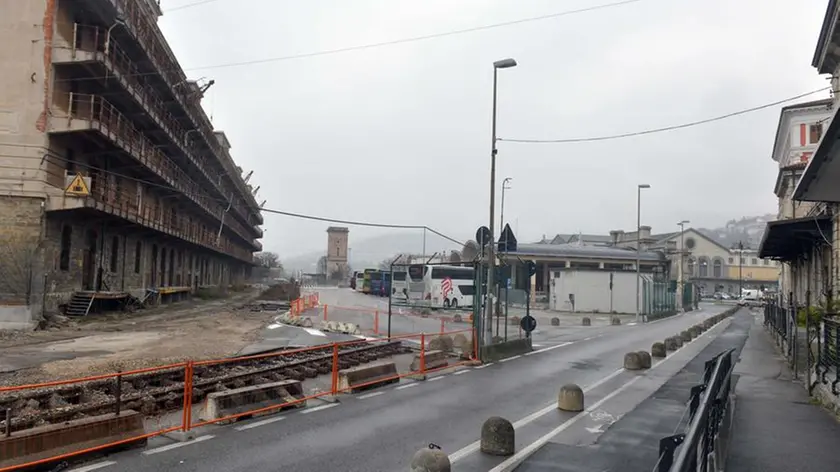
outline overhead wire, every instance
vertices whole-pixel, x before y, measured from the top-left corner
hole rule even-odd
[[[498,138],[498,141],[515,143],[538,144],[559,144],[603,141],[620,139],[664,132],[682,129],[710,123],[738,116],[757,111],[800,99],[823,91],[831,89],[831,87],[825,87],[814,90],[791,97],[757,106],[705,119],[674,125],[626,133],[600,136],[575,138],[545,139]]]
[[[426,230],[442,238],[464,247],[464,242],[449,236],[427,225],[416,225],[383,223],[332,218],[261,207],[259,211],[268,213],[302,219],[355,226],[398,229]],[[110,175],[144,184],[151,187],[164,189],[181,194],[183,192],[171,186],[136,177],[74,160],[70,160],[48,149],[43,159],[55,159],[65,162],[72,162],[77,166],[96,171],[106,175]],[[0,165],[0,169],[34,170],[30,167]],[[23,145],[11,143],[0,143],[0,148],[3,146],[24,147],[44,147],[33,145]],[[33,156],[6,154],[0,154],[0,157],[11,158],[33,158]],[[64,177],[41,167],[39,170],[56,177]],[[228,205],[228,200],[209,198],[209,200],[222,204]]]
[[[219,0],[202,0],[191,3],[182,5],[169,8],[163,10],[164,13],[168,13],[181,10],[199,6],[206,4],[211,3],[218,1]]]
[[[364,44],[339,48],[321,50],[303,53],[249,60],[224,63],[188,68],[173,68],[174,71],[193,71],[247,66],[337,54],[368,49],[428,40],[438,38],[465,34],[526,23],[556,18],[599,10],[617,7],[640,2],[646,0],[622,0],[620,1],[542,15],[454,30],[385,41]],[[158,75],[160,71],[123,74],[127,77],[135,76]],[[109,76],[98,76],[76,79],[58,79],[64,81],[89,80],[105,79]],[[188,8],[188,4],[174,9]],[[196,2],[191,6],[196,6],[204,3]]]

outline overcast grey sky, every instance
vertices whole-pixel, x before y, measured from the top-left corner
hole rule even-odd
[[[235,161],[246,170],[256,170],[252,182],[261,186],[257,201],[267,200],[266,207],[330,217],[391,223],[428,225],[457,238],[470,238],[488,219],[490,120],[493,60],[514,57],[520,66],[499,72],[499,138],[570,138],[629,132],[701,119],[778,100],[829,85],[810,65],[827,0],[646,0],[606,9],[463,34],[344,53],[234,67],[206,67],[433,34],[610,3],[614,0],[218,0],[169,12],[159,22],[189,76],[216,79],[203,102],[218,128],[228,133]],[[674,231],[677,220],[688,219],[696,226],[717,226],[734,217],[775,212],[778,205],[772,191],[777,169],[770,158],[780,107],[689,129],[612,141],[571,144],[499,144],[497,179],[514,178],[506,199],[506,220],[518,220],[520,241],[560,232],[605,233],[614,228],[634,229],[637,183],[652,185],[643,195],[642,222],[657,231]],[[266,214],[264,246],[285,256],[324,249],[327,224]],[[352,228],[351,238],[373,237],[387,230]],[[163,10],[194,3],[198,0],[162,0]],[[807,98],[826,98],[827,92]]]

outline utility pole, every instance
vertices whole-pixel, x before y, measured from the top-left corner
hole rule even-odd
[[[739,250],[739,292],[738,296],[739,298],[743,296],[743,277],[742,273],[743,263],[743,252],[744,248],[743,241],[739,240],[735,247]]]
[[[650,184],[639,184],[637,187],[637,221],[636,244],[636,302],[636,321],[638,324],[640,317],[640,301],[641,296],[640,289],[640,283],[641,279],[640,272],[640,250],[641,252],[640,237],[641,226],[640,219],[640,212],[641,204],[640,206],[641,190],[650,188]]]

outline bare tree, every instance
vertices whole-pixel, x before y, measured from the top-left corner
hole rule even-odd
[[[282,264],[280,262],[278,254],[271,252],[259,252],[254,255],[255,260],[263,267],[268,268],[275,268],[282,267]]]

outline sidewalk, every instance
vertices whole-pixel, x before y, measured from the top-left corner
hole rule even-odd
[[[750,333],[734,372],[739,376],[735,390],[736,396],[733,429],[726,467],[728,472],[822,472],[840,469],[840,423],[820,407],[812,403],[805,389],[801,384],[793,382],[791,373],[783,359],[776,349],[770,336],[762,325],[761,318],[757,316],[750,328]]]

